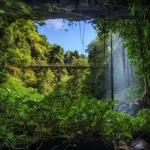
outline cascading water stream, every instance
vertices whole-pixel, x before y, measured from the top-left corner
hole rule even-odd
[[[109,86],[108,90],[107,95],[111,95],[112,98],[112,93],[113,92],[114,95],[113,96],[118,102],[116,109],[121,112],[126,112],[132,115],[136,112],[139,106],[138,103],[135,102],[136,97],[133,98],[130,94],[133,95],[132,91],[135,86],[138,82],[138,80],[133,71],[133,67],[130,63],[127,54],[127,52],[123,45],[123,40],[117,35],[112,34],[112,40],[110,40],[109,47],[110,51],[112,51],[112,55],[111,58],[108,59],[108,68],[106,72],[106,75],[107,81],[106,85]],[[112,87],[113,87],[113,91],[112,91]],[[112,79],[113,81],[113,82],[111,81]],[[113,66],[113,71],[112,69]]]

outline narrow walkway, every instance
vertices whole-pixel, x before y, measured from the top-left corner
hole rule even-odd
[[[100,68],[99,64],[83,65],[85,64],[81,65],[83,64],[60,64],[52,63],[48,65],[34,65],[24,66],[24,68],[57,68],[55,69],[59,68],[63,68],[61,69],[66,68],[70,68],[81,69],[96,68]]]

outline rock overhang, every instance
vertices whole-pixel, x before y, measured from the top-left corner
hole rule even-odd
[[[101,18],[108,19],[106,18],[119,19],[126,19],[131,17],[130,13],[129,12],[129,0],[78,0],[0,0],[0,13],[1,17],[2,15],[20,18],[31,19],[37,20],[56,19],[60,18],[64,19],[73,20],[86,20],[94,18]]]

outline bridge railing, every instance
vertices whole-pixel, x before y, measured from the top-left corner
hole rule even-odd
[[[34,65],[36,64],[25,66],[23,67],[25,68],[99,68],[100,67],[99,64],[85,64],[87,65],[83,64],[65,64],[51,63],[52,64],[44,65],[36,65],[38,64]]]

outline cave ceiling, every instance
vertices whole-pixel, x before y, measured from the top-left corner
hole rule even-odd
[[[105,19],[110,18],[114,19],[125,18],[130,18],[129,11],[129,0],[77,0],[0,0],[0,15],[3,16],[7,16],[21,18],[32,19],[39,20],[54,19],[63,18],[61,19],[76,20],[86,20],[94,18],[103,18]]]

